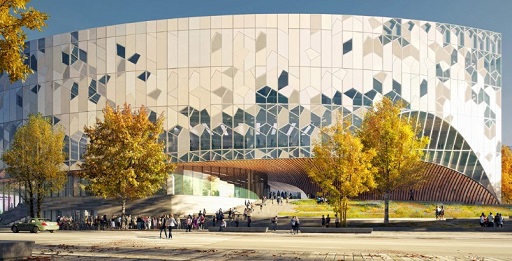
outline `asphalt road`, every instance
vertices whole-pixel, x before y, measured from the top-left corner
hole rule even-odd
[[[512,260],[512,232],[427,232],[375,231],[370,234],[304,234],[292,235],[285,231],[261,233],[180,232],[173,232],[173,239],[159,239],[159,231],[58,231],[54,233],[43,232],[36,234],[19,232],[15,234],[3,228],[0,232],[0,240],[34,240],[36,244],[33,254],[37,260],[48,258],[63,260],[96,260],[100,259],[157,260],[188,260],[201,258],[203,260],[288,260],[296,259],[305,260],[476,260]]]

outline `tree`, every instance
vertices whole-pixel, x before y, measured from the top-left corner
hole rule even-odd
[[[169,159],[164,150],[164,143],[159,141],[159,136],[163,131],[163,123],[164,119],[162,115],[154,123],[149,120],[146,107],[142,106],[139,110],[132,113],[130,105],[125,104],[122,110],[118,106],[115,110],[107,104],[103,111],[104,115],[104,120],[97,119],[95,126],[85,127],[85,132],[89,139],[81,168],[81,176],[87,180],[86,189],[100,196],[119,200],[122,204],[122,215],[125,216],[126,203],[131,200],[143,198],[153,194],[162,187],[169,173],[175,169],[175,165],[169,163]]]
[[[28,202],[31,217],[41,217],[41,207],[46,196],[53,192],[57,192],[63,189],[66,179],[66,173],[60,170],[65,158],[65,154],[63,153],[64,141],[64,132],[60,129],[54,130],[48,119],[43,118],[41,114],[29,115],[27,124],[19,128],[14,135],[14,140],[10,148],[2,156],[2,160],[8,165],[7,172],[14,181],[25,188],[26,195],[22,196],[25,202]]]
[[[314,155],[307,169],[307,173],[315,183],[317,183],[326,195],[327,201],[333,208],[335,213],[340,216],[342,226],[346,226],[346,222],[349,198],[354,197],[375,187],[374,176],[376,169],[372,167],[371,160],[376,153],[371,149],[364,152],[363,146],[359,138],[353,135],[349,128],[351,122],[345,121],[344,123],[340,116],[338,120],[334,125],[323,127],[320,131],[320,136],[318,141],[314,145],[312,150]]]
[[[416,122],[400,115],[403,106],[401,102],[394,103],[385,96],[382,101],[376,104],[373,109],[369,111],[365,114],[363,122],[358,134],[366,150],[375,149],[376,155],[372,161],[372,165],[378,169],[376,177],[377,189],[384,197],[385,202],[384,223],[389,223],[389,193],[397,189],[414,186],[420,184],[423,179],[422,175],[425,166],[422,162],[425,148],[429,142],[427,137],[419,137],[420,128],[416,126]]]
[[[512,150],[507,146],[502,146],[501,153],[502,151],[502,176],[501,174],[502,180],[502,202],[504,202],[508,204],[512,201]]]
[[[48,14],[38,11],[31,7],[25,6],[31,0],[4,0],[0,5],[0,71],[8,72],[10,81],[24,80],[32,71],[25,61],[27,58],[24,52],[25,47],[26,35],[22,28],[27,28],[31,30],[37,29],[41,31],[42,27],[46,26],[45,22],[48,18]]]

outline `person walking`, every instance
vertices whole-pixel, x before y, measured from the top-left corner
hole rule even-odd
[[[252,221],[251,216],[248,216],[247,219],[247,227],[250,227],[250,225]]]
[[[300,221],[298,217],[295,218],[296,221],[295,226],[296,233],[297,235],[300,231]]]
[[[168,219],[166,215],[162,215],[160,219],[160,222],[158,223],[162,224],[160,226],[160,239],[162,239],[162,230],[164,233],[166,239],[167,237],[167,231],[166,229],[167,225],[166,227],[167,219]]]
[[[222,219],[221,223],[220,221],[220,226],[219,231],[224,231],[224,229],[225,229],[227,225],[225,219]]]
[[[488,215],[487,220],[487,226],[490,227],[494,227],[494,215],[493,217],[492,212]]]
[[[275,231],[276,231],[278,219],[278,216],[277,215],[271,219],[272,226],[272,230]]]
[[[291,234],[295,234],[296,221],[296,217],[294,216],[293,216],[290,222],[291,228]]]
[[[173,214],[171,214],[169,218],[167,223],[168,227],[169,234],[168,238],[171,239],[172,239],[172,230],[177,227],[177,223],[175,219]]]
[[[481,227],[485,227],[486,217],[484,213],[482,212],[481,216],[480,217],[480,225]]]
[[[237,215],[235,219],[235,227],[239,227],[240,215]]]
[[[187,232],[191,232],[192,226],[192,216],[189,214],[186,220],[186,226],[187,224],[186,231]]]

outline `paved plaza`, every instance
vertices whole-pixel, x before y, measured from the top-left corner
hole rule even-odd
[[[173,232],[173,239],[159,239],[159,231],[59,231],[55,233],[20,233],[14,234],[3,228],[0,232],[0,240],[34,240],[36,243],[31,260],[512,260],[512,249],[510,245],[512,233],[506,232],[425,232],[375,231],[370,234],[304,234],[292,235],[285,231],[258,233],[182,232]]]

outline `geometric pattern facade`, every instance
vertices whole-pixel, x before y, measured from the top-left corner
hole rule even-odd
[[[28,42],[25,50],[26,62],[35,72],[24,82],[10,83],[6,74],[0,76],[0,153],[9,147],[16,129],[20,127],[30,113],[40,112],[65,129],[68,170],[76,170],[88,140],[82,127],[94,124],[105,104],[120,105],[126,102],[135,107],[148,106],[152,120],[162,113],[166,119],[162,139],[167,140],[166,150],[175,162],[193,162],[310,157],[311,145],[321,127],[332,123],[340,111],[352,116],[354,127],[359,126],[366,111],[384,96],[405,101],[409,105],[404,115],[418,119],[431,139],[425,160],[454,170],[478,182],[498,197],[501,185],[501,34],[463,26],[416,20],[352,15],[258,14],[183,18],[123,24],[96,28],[52,36]]]

